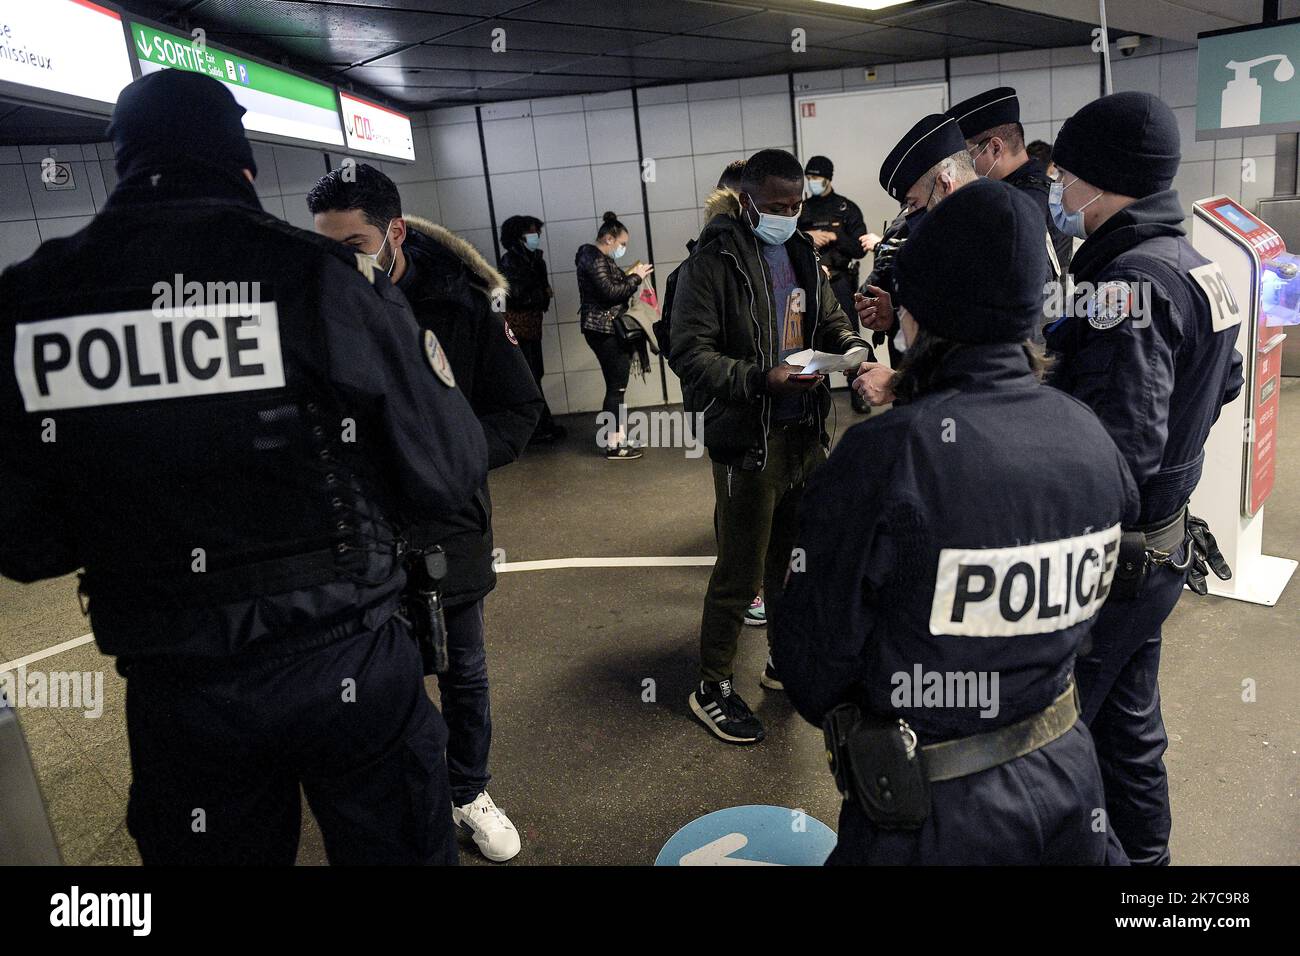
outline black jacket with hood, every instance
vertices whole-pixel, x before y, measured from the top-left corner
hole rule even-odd
[[[522,353],[499,313],[492,308],[493,298],[508,291],[504,278],[469,243],[437,224],[409,215],[404,217],[408,230],[403,250],[408,266],[396,285],[406,296],[419,325],[432,330],[445,350],[456,382],[467,398],[486,436],[489,470],[513,462],[524,449],[540,417],[543,401]],[[448,572],[441,589],[444,604],[450,608],[480,600],[495,587],[490,497],[486,479],[467,506],[438,520],[417,525],[409,534],[416,546],[442,545],[448,556]]]
[[[670,366],[681,380],[686,411],[704,413],[704,440],[712,460],[724,464],[740,464],[749,448],[760,449],[764,463],[773,400],[766,387],[767,372],[780,363],[778,343],[779,323],[759,239],[741,217],[737,194],[719,189],[710,198],[708,210],[715,213],[704,228],[689,258],[682,265],[673,290]],[[871,347],[855,333],[822,270],[811,239],[797,231],[785,244],[801,287],[810,291],[804,327],[805,346],[840,355],[855,347]],[[816,422],[822,444],[830,445],[824,422],[831,404],[830,389],[825,382],[802,395],[805,416]]]

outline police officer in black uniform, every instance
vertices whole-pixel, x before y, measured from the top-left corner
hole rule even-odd
[[[1071,263],[1077,296],[1070,311],[1047,329],[1047,343],[1059,359],[1051,381],[1094,409],[1128,463],[1142,496],[1140,514],[1126,527],[1116,587],[1093,632],[1091,650],[1080,658],[1078,677],[1086,721],[1093,733],[1106,786],[1108,821],[1132,863],[1167,864],[1170,821],[1167,781],[1162,756],[1168,744],[1161,716],[1157,681],[1162,624],[1175,606],[1189,572],[1205,560],[1224,571],[1203,539],[1194,545],[1185,508],[1202,472],[1204,443],[1221,407],[1241,390],[1240,356],[1233,347],[1240,316],[1214,309],[1194,277],[1217,268],[1192,248],[1181,225],[1185,214],[1172,184],[1181,158],[1175,115],[1160,99],[1145,93],[1123,92],[1092,101],[1062,125],[1052,152],[1062,177],[1052,188],[1052,215],[1065,233],[1085,240]]]
[[[893,340],[898,329],[893,307],[893,264],[899,249],[927,212],[955,190],[976,178],[970,157],[956,120],[943,114],[931,114],[922,118],[900,140],[883,162],[879,176],[880,185],[901,205],[900,216],[893,221],[875,249],[875,269],[855,299],[855,307],[859,320],[866,329],[889,335],[891,361],[896,361],[898,353]],[[940,260],[932,264],[936,272],[943,266]]]
[[[1041,290],[1026,262],[1046,265],[1040,213],[1029,197],[998,182],[977,180],[929,212],[898,256],[898,296],[907,351],[895,381],[896,407],[853,427],[809,484],[785,591],[771,602],[774,659],[794,705],[808,721],[824,727],[837,781],[846,795],[831,863],[1096,864],[1104,861],[1106,837],[1094,820],[1104,795],[1092,744],[1079,715],[1072,674],[1075,655],[1107,594],[1114,572],[1121,525],[1137,512],[1137,490],[1115,445],[1088,408],[1038,381],[1042,354],[1027,342],[1041,313]]]
[[[835,191],[832,182],[834,171],[833,163],[826,156],[812,156],[805,165],[805,176],[809,197],[805,199],[797,227],[809,236],[818,251],[821,264],[828,270],[832,290],[849,316],[854,316],[853,294],[857,286],[858,261],[867,254],[862,241],[867,232],[860,208],[854,202]]]
[[[1050,277],[1055,279],[1068,270],[1074,242],[1054,225],[1048,212],[1048,194],[1052,182],[1045,165],[1027,153],[1020,117],[1020,103],[1013,87],[998,87],[969,98],[951,107],[946,113],[958,122],[979,175],[1001,180],[1031,196],[1042,211],[1052,246],[1053,262]]]
[[[127,822],[145,863],[293,863],[300,831],[300,786],[316,815],[332,863],[453,863],[457,853],[445,762],[446,727],[423,688],[420,655],[407,628],[394,618],[404,581],[397,528],[460,508],[484,479],[487,461],[484,437],[433,333],[421,333],[402,297],[369,258],[263,213],[252,185],[257,168],[240,120],[244,111],[222,84],[199,74],[168,70],[146,75],[122,91],[111,123],[119,181],[103,212],[78,234],[44,243],[34,256],[0,274],[0,441],[0,574],[26,582],[77,571],[97,642],[125,676],[132,779]]]

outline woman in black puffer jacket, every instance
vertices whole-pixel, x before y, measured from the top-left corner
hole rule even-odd
[[[595,354],[600,365],[606,389],[602,409],[618,420],[620,407],[624,402],[630,371],[631,357],[621,346],[614,331],[613,321],[652,270],[649,264],[639,264],[626,274],[615,262],[626,250],[628,231],[613,212],[606,212],[598,232],[596,242],[582,245],[577,252],[575,259],[580,300],[581,325],[584,337]],[[611,460],[628,460],[641,457],[641,452],[625,444],[622,432],[610,430],[606,445],[606,457]]]
[[[540,392],[545,371],[541,344],[544,316],[553,297],[541,243],[542,221],[534,216],[519,215],[510,217],[501,224],[500,237],[502,250],[500,268],[508,283],[506,322],[515,335]],[[544,400],[542,413],[531,442],[552,442],[563,438],[566,429],[554,422],[549,407]]]

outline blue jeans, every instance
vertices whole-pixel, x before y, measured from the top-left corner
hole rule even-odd
[[[483,600],[444,610],[448,643],[449,671],[438,676],[442,716],[448,727],[447,766],[453,805],[462,806],[473,801],[489,782],[488,761],[491,739],[491,718],[484,630]]]

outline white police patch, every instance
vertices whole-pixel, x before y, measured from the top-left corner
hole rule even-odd
[[[423,343],[425,354],[431,368],[442,382],[449,387],[456,387],[455,379],[445,351],[431,330],[426,329],[423,333]]]
[[[1054,541],[1002,548],[978,549],[941,549],[930,618],[930,633],[937,635],[1006,636],[1049,633],[1070,627],[1092,617],[1105,601],[1113,579],[1121,530],[1118,524],[1108,529]]]
[[[1104,331],[1116,326],[1133,313],[1133,289],[1127,281],[1114,280],[1105,283],[1097,288],[1087,307],[1089,324],[1096,329]]]
[[[26,411],[31,412],[181,398],[220,393],[283,388],[285,381],[275,302],[161,308],[73,316],[18,324],[15,329],[14,369]]]

